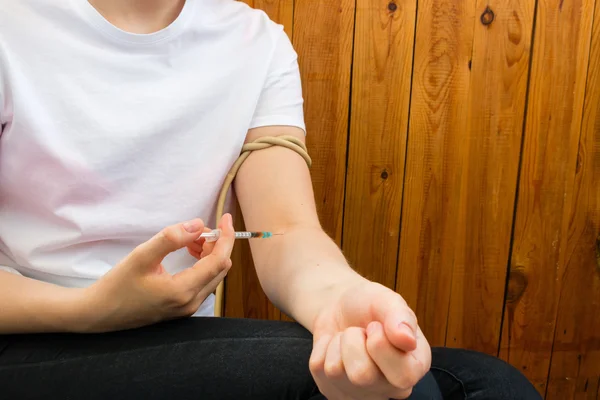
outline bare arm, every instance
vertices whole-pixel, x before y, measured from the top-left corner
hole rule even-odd
[[[230,255],[234,241],[231,216],[227,214],[222,218],[220,226],[223,233],[209,254],[190,267],[173,275],[165,271],[161,263],[168,254],[193,244],[204,229],[204,223],[199,219],[169,226],[147,241],[136,247],[128,256],[92,285],[84,289],[69,289],[23,277],[6,271],[0,271],[0,334],[14,333],[63,332],[102,332],[134,328],[169,319],[191,316],[215,289],[225,276],[231,265]]]
[[[323,231],[318,222],[310,177],[303,159],[290,150],[279,147],[257,151],[248,157],[238,174],[236,189],[248,229],[271,230],[285,234],[272,239],[252,242],[252,250],[259,278],[266,293],[273,302],[313,333],[314,344],[309,363],[311,372],[321,392],[328,398],[407,398],[413,388],[429,369],[431,362],[430,347],[419,327],[414,313],[399,294],[384,286],[367,280],[351,269],[338,248]],[[257,128],[249,132],[248,139],[252,140],[262,135],[294,135],[302,139],[304,133],[298,129],[286,127]]]
[[[304,160],[292,151],[281,147],[273,147],[252,153],[241,168],[235,182],[235,188],[247,228],[251,230],[268,230],[285,234],[268,240],[252,241],[251,248],[261,285],[272,302],[310,330],[319,309],[348,288],[366,281],[350,268],[339,248],[322,229],[318,220],[309,170]],[[262,127],[250,131],[247,140],[251,141],[261,136],[293,135],[304,141],[304,133],[301,129],[290,127]]]
[[[82,301],[83,289],[69,289],[42,282],[4,271],[0,271],[0,334],[13,333],[21,333],[75,331],[81,330],[79,326],[84,305]]]

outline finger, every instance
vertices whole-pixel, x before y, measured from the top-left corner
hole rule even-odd
[[[201,246],[205,243],[206,239],[207,238],[201,237],[197,237],[199,238],[195,240],[195,243],[199,244]],[[205,226],[202,233],[210,233],[212,230],[210,228],[206,227]]]
[[[429,371],[431,367],[432,355],[430,346],[425,336],[418,326],[417,333],[417,347],[412,353],[415,358],[420,362],[423,371],[423,375]]]
[[[421,362],[417,360],[412,352],[405,352],[398,350],[395,346],[391,344],[386,335],[383,326],[378,322],[371,322],[367,329],[367,338],[366,345],[368,353],[388,382],[392,386],[395,393],[390,393],[390,397],[395,398],[405,398],[416,384],[426,373]]]
[[[231,268],[226,268],[210,282],[201,289],[198,294],[198,298],[206,299],[209,295],[215,292],[218,286],[226,277],[230,269]]]
[[[221,219],[219,226],[221,233],[219,238],[214,244],[214,245],[209,253],[204,252],[204,257],[214,257],[220,259],[229,258],[233,249],[235,238],[235,236],[232,218],[230,214],[225,214]]]
[[[408,306],[403,298],[393,291],[390,290],[377,296],[375,305],[373,309],[375,320],[381,322],[384,327],[385,333],[392,345],[398,349],[405,351],[411,351],[415,349],[417,344],[416,335],[418,325],[416,315]]]
[[[198,260],[202,258],[202,253],[200,252],[198,252],[192,249],[188,246],[187,250],[190,255]]]
[[[328,348],[333,338],[328,335],[324,335],[315,340],[309,363],[309,368],[314,380],[317,384],[322,395],[329,399],[341,399],[345,398],[345,394],[339,390],[327,377],[325,373],[325,368],[324,366]]]
[[[210,282],[200,290],[191,303],[182,307],[181,312],[182,316],[191,316],[199,309],[203,302],[207,299],[209,295],[215,291],[219,283],[223,281],[226,276],[228,271],[223,271],[216,277]]]
[[[358,388],[366,389],[367,391],[376,393],[387,394],[393,389],[389,384],[377,366],[368,353],[366,346],[367,335],[364,329],[356,327],[352,327],[345,330],[341,338],[341,355],[347,378],[351,384]]]
[[[193,266],[175,275],[175,280],[182,283],[185,288],[193,288],[198,291],[202,290],[214,280],[219,280],[219,276],[223,273],[226,275],[232,264],[230,257],[233,247],[233,243],[235,239],[234,235],[233,222],[230,214],[225,214],[221,219],[220,228],[222,232],[219,238],[216,242],[214,251],[208,256],[201,254],[200,260]]]
[[[315,340],[313,344],[313,349],[309,361],[309,366],[310,370],[313,375],[322,375],[324,372],[324,364],[327,351],[329,345],[332,339],[332,337],[328,335],[324,335]]]
[[[202,244],[202,249],[201,253],[202,257],[211,254],[217,242],[213,241],[207,241],[205,240]],[[222,216],[217,228],[221,229],[221,233],[223,230],[223,226],[224,220]],[[209,232],[213,230],[208,229]]]
[[[326,353],[324,364],[324,373],[327,378],[332,381],[341,383],[345,377],[345,371],[342,358],[341,349],[341,339],[342,333],[337,333],[332,339],[328,346]]]
[[[193,242],[187,246],[188,252],[193,256],[197,258],[201,258],[200,255],[202,254],[203,248],[202,250],[202,245],[197,243],[198,242]]]
[[[228,257],[223,258],[215,257],[203,257],[191,267],[184,270],[174,275],[174,280],[180,285],[180,290],[195,290],[198,294],[206,292],[206,296],[216,289],[218,283],[224,279],[232,265],[231,259]]]
[[[169,254],[190,244],[197,238],[199,233],[204,229],[204,222],[200,219],[195,219],[184,223],[178,224],[167,227],[161,231],[149,240],[136,247],[130,255],[130,260],[136,264],[142,266],[153,266]]]
[[[205,242],[202,247],[202,251],[201,253],[203,257],[212,253],[212,249],[213,250],[216,243],[217,242],[211,242],[205,241]]]

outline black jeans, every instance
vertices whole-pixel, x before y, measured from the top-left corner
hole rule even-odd
[[[191,318],[158,324],[140,329],[103,334],[49,334],[0,336],[0,396],[4,399],[155,399],[200,400],[283,399],[312,400],[323,399],[312,379],[308,369],[308,361],[312,346],[311,334],[297,324],[284,322],[214,318]],[[411,399],[541,399],[532,385],[514,368],[495,358],[469,351],[441,348],[434,348],[432,370],[415,388]]]

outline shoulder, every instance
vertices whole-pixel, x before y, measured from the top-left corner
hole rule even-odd
[[[262,10],[253,8],[241,1],[231,0],[202,0],[198,3],[201,8],[198,16],[203,20],[198,22],[206,29],[210,31],[219,31],[225,34],[232,39],[245,44],[251,43],[256,44],[269,44],[273,49],[281,41],[282,36],[286,36],[282,25],[275,22]]]
[[[270,19],[263,10],[250,7],[249,5],[241,1],[235,0],[200,0],[199,7],[205,7],[206,11],[213,23],[225,23],[241,25],[245,27],[253,25],[260,26],[265,29],[276,29],[279,25]]]

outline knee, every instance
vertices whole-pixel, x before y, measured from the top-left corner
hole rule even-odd
[[[488,398],[503,399],[541,399],[541,395],[521,372],[511,365],[498,358],[486,354],[468,350],[443,348],[432,348],[432,370],[434,375],[439,374],[445,375],[442,379],[451,379],[459,383],[464,393],[469,398],[478,399]]]

